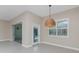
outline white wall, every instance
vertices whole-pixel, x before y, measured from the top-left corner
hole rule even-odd
[[[13,40],[12,31],[12,25],[14,25],[21,22],[22,24],[22,45],[27,47],[32,45],[32,25],[35,24],[39,24],[41,27],[41,22],[42,24],[41,19],[42,21],[41,17],[38,16],[30,12],[26,12],[24,13],[19,16],[15,18],[11,21],[11,40]]]
[[[69,28],[70,28],[69,31],[69,38],[53,37],[48,37],[48,30],[49,29],[45,28],[44,23],[47,17],[44,17],[44,19],[42,23],[42,27],[43,25],[42,30],[42,42],[47,42],[53,44],[54,43],[60,45],[66,46],[74,48],[79,48],[79,7],[77,8],[76,8],[69,10],[59,13],[52,15],[52,19],[53,18],[56,20],[64,19],[65,18],[69,18],[69,23],[70,21]]]
[[[0,41],[4,41],[9,40],[10,36],[10,23],[8,21],[4,21],[0,20]]]

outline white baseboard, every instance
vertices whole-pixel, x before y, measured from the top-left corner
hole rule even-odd
[[[4,40],[0,40],[1,41],[9,41],[9,39],[2,39]]]
[[[22,44],[23,47],[28,48],[32,47],[32,45],[26,45]]]
[[[79,48],[70,47],[68,46],[60,45],[55,43],[43,42],[41,43],[46,44],[56,46],[65,48],[74,50],[79,51]]]

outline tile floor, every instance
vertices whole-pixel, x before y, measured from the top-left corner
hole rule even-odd
[[[20,46],[22,45],[16,42],[4,41],[6,42],[0,42],[0,53],[79,53],[79,51],[76,51],[72,50],[59,47],[55,46],[48,45],[44,44],[40,44],[39,46],[29,47],[31,48],[26,48],[22,46]]]

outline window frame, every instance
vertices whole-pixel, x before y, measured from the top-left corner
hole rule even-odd
[[[52,28],[48,28],[48,37],[58,37],[69,38],[69,26],[70,22],[69,24],[69,18],[66,18],[62,19],[56,20],[56,27],[53,28],[56,29],[56,33],[56,35],[50,35],[49,33],[49,29],[54,29]],[[67,23],[68,27],[67,28],[59,28],[61,29],[67,29],[67,36],[62,35],[58,35],[58,30],[57,29],[60,29],[58,28],[57,27],[57,23],[60,21],[64,21],[62,20],[67,20],[68,21],[68,25]]]

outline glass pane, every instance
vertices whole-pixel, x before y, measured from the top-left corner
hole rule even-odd
[[[22,43],[22,24],[17,24],[15,25],[14,26],[14,37],[16,42],[21,43]]]
[[[35,28],[34,26],[33,31],[34,32],[33,35],[34,42],[38,42],[38,38],[37,40],[38,36],[38,28]]]
[[[67,36],[67,29],[62,29],[62,35],[63,35]]]
[[[57,29],[57,33],[58,31],[57,35],[62,35],[61,29]]]
[[[58,35],[67,36],[67,29],[57,29],[58,31]]]
[[[36,28],[34,28],[34,38],[37,38],[38,36],[38,29]]]
[[[68,26],[68,20],[61,20],[63,21],[59,21],[57,24],[57,28],[67,28]]]
[[[38,42],[38,39],[34,39],[34,42]]]
[[[49,29],[49,35],[56,35],[56,29]]]

